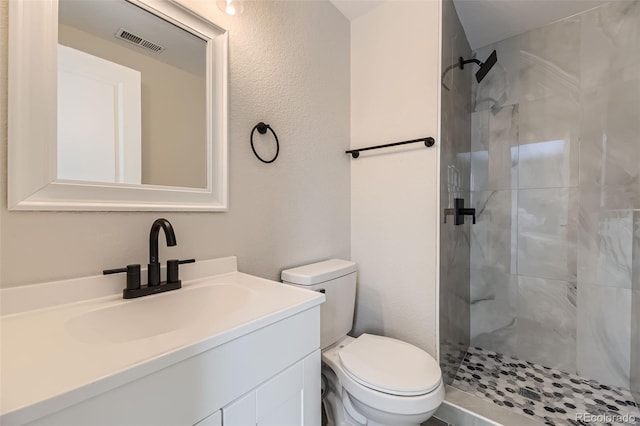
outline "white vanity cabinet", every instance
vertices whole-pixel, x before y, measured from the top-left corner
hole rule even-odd
[[[29,425],[196,425],[200,426],[295,425],[319,426],[321,422],[320,395],[319,306],[306,310],[152,373],[126,384],[29,423]]]
[[[130,300],[122,299],[122,283],[111,276],[98,276],[0,290],[0,424],[4,426],[25,425],[96,426],[101,425],[170,426],[255,425],[321,425],[320,307],[325,295],[238,272],[236,257],[228,257],[184,265],[182,289]]]

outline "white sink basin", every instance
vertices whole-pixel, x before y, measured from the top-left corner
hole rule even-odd
[[[150,296],[124,301],[118,304],[83,313],[66,321],[65,328],[74,338],[87,343],[120,343],[149,338],[193,326],[212,319],[229,317],[248,304],[253,295],[250,289],[232,284],[217,284],[191,288],[184,288]]]

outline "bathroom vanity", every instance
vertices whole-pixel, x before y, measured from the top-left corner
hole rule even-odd
[[[320,424],[320,361],[319,306],[324,300],[324,294],[299,289],[238,272],[235,256],[185,265],[182,271],[183,289],[133,300],[122,300],[123,277],[99,276],[1,290],[1,424],[57,425],[116,424],[154,425],[219,425]]]

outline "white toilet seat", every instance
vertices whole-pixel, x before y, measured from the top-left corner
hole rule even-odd
[[[422,350],[408,343],[388,337],[367,334],[363,334],[338,352],[342,367],[351,378],[366,387],[388,394],[402,396],[417,396],[429,393],[435,389],[441,381],[441,373],[438,363],[428,354]]]
[[[397,395],[389,392],[398,392],[388,388],[386,392],[370,387],[370,381],[355,378],[353,373],[349,374],[340,360],[340,351],[357,340],[351,337],[346,337],[335,345],[322,352],[322,360],[336,375],[341,385],[347,392],[357,407],[365,406],[382,412],[404,416],[418,415],[435,411],[440,405],[444,399],[444,385],[441,379],[439,367],[437,371],[437,381],[434,377],[435,386],[430,386],[431,390],[421,394],[409,395]],[[374,336],[384,339],[388,339],[381,336]]]

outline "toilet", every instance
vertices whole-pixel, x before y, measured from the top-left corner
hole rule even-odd
[[[356,338],[346,335],[351,331],[355,305],[356,283],[356,263],[344,260],[333,259],[282,271],[281,276],[283,283],[325,293],[326,302],[321,305],[321,333],[323,396],[322,400],[329,425],[342,426],[350,425],[387,426],[419,425],[431,417],[443,401],[445,393],[439,365],[428,353],[408,343],[387,337],[370,334],[363,334]]]

